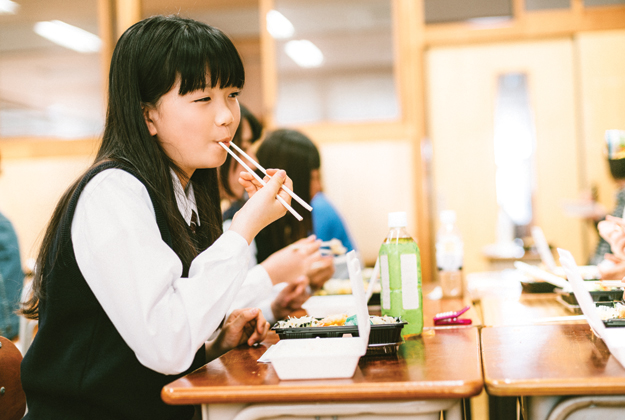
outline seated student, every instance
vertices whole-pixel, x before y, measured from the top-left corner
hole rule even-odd
[[[303,239],[297,243],[298,247],[286,247],[275,252],[260,264],[256,264],[256,253],[255,240],[250,245],[250,270],[247,278],[255,278],[258,283],[266,282],[273,285],[269,294],[259,293],[252,288],[243,288],[239,293],[233,304],[233,308],[251,306],[258,306],[262,311],[267,321],[271,323],[284,318],[301,308],[302,304],[308,299],[309,295],[307,291],[308,281],[307,274],[312,264],[319,260],[321,256],[319,252],[320,241],[316,241],[312,236]],[[239,174],[243,169],[238,162],[228,155],[226,161],[219,169],[220,187],[222,202],[226,199],[233,204],[223,212],[223,219],[224,231],[227,231],[235,214],[245,203],[247,196],[238,181]],[[246,152],[251,153],[250,146],[259,139],[262,133],[262,127],[256,118],[248,109],[241,105],[241,122],[231,141]]]
[[[21,365],[21,377],[28,404],[26,419],[129,419],[138,420],[192,419],[194,407],[165,405],[160,396],[163,386],[239,345],[251,345],[264,339],[270,326],[257,308],[230,310],[240,288],[248,284],[248,245],[263,227],[287,213],[275,195],[290,203],[290,196],[280,189],[293,184],[282,170],[269,169],[273,177],[263,188],[247,171],[240,174],[240,179],[250,197],[234,218],[228,231],[222,234],[217,169],[228,155],[219,143],[230,141],[239,123],[240,113],[237,97],[246,80],[242,60],[229,38],[221,31],[200,22],[175,16],[152,16],[131,26],[119,39],[111,58],[107,115],[102,142],[93,164],[64,194],[53,213],[41,245],[33,281],[33,298],[24,305],[21,313],[39,321],[39,329]]]
[[[311,191],[312,199],[310,204],[313,208],[312,214],[313,230],[316,237],[323,241],[329,241],[333,239],[339,239],[348,252],[355,249],[351,236],[342,217],[323,192],[322,184],[319,169],[314,169],[311,174]]]
[[[222,201],[222,206],[223,220],[231,220],[235,213],[242,207],[246,200],[245,192],[238,180],[240,172],[244,170],[242,166],[228,154],[225,163],[219,169],[220,179],[228,182],[220,182],[220,193]],[[241,121],[232,140],[238,147],[247,152],[253,144],[261,138],[263,130],[262,124],[260,122],[249,109],[240,103],[241,113]]]
[[[0,212],[0,335],[11,340],[17,338],[19,330],[19,317],[17,313],[21,296],[24,281],[17,235],[10,221]]]
[[[313,233],[320,239],[327,240],[335,238],[340,239],[344,246],[349,250],[353,249],[353,243],[348,235],[341,218],[321,192],[320,169],[320,155],[318,149],[310,139],[299,131],[288,129],[279,129],[268,134],[257,149],[256,155],[260,164],[265,167],[279,167],[291,171],[289,175],[293,181],[294,191],[298,196],[308,202],[312,202],[313,209],[312,214],[295,202],[293,206],[304,219],[301,223],[290,215],[268,226],[260,232],[256,239],[256,245],[258,249],[257,257],[260,262],[276,249],[292,243]],[[312,289],[318,289],[333,275],[335,269],[332,256],[326,256],[319,266],[319,273],[310,281]],[[319,196],[316,204],[312,197]],[[315,205],[319,205],[318,211]]]
[[[606,140],[608,153],[607,160],[612,178],[617,188],[616,199],[616,203],[611,216],[621,218],[625,209],[625,132],[622,136],[620,130],[609,130],[606,134]],[[603,279],[610,279],[619,278],[625,275],[625,262],[614,256],[612,252],[610,244],[599,231],[600,236],[594,253],[590,260],[590,264],[597,265]],[[602,220],[610,217],[604,215],[598,216],[594,220],[597,224],[598,231]],[[606,224],[603,224],[605,233]],[[617,135],[609,135],[612,132]]]

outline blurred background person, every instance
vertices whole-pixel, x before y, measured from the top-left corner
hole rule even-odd
[[[622,219],[625,208],[625,131],[619,130],[607,130],[605,136],[607,160],[611,176],[617,188],[615,207],[610,215]],[[625,277],[625,262],[619,258],[614,256],[611,245],[604,237],[611,235],[610,227],[619,225],[612,222],[606,223],[601,222],[606,219],[605,213],[603,216],[598,214],[594,219],[600,237],[594,253],[590,260],[590,265],[597,265],[601,274],[601,279],[615,279]],[[599,231],[599,225],[603,227]]]
[[[266,296],[258,296],[255,289],[247,289],[243,287],[232,305],[232,309],[243,308],[250,305],[257,306],[261,309],[267,321],[271,323],[284,318],[300,309],[309,296],[308,289],[309,283],[307,275],[311,265],[321,258],[319,253],[320,241],[316,241],[314,237],[307,237],[297,242],[297,246],[278,249],[260,264],[256,263],[256,246],[254,240],[250,245],[250,259],[249,276],[263,281],[272,283],[271,293]],[[228,229],[236,212],[242,207],[248,197],[238,180],[240,172],[245,169],[228,154],[226,161],[219,169],[219,182],[222,205],[223,226],[224,232]],[[260,139],[263,133],[263,128],[260,122],[244,105],[240,104],[241,112],[241,121],[231,141],[247,153],[252,153],[250,146]]]
[[[241,208],[247,197],[244,189],[238,181],[239,173],[244,169],[239,163],[228,154],[225,162],[219,169],[219,177],[225,182],[220,182],[220,187],[221,203],[223,215],[223,220],[231,220],[233,215]],[[247,107],[240,103],[241,117],[241,121],[231,141],[247,153],[250,148],[250,146],[260,139],[263,133],[263,128],[262,124]]]
[[[14,228],[11,222],[0,212],[0,335],[12,340],[17,339],[19,328],[19,317],[16,312],[18,308],[24,283],[24,274],[22,270],[21,260],[17,236]]]
[[[289,168],[295,194],[313,206],[312,214],[295,202],[291,202],[293,206],[302,216],[304,221],[299,222],[293,217],[286,217],[278,223],[272,223],[260,232],[256,239],[258,261],[262,261],[273,252],[313,233],[320,240],[340,239],[347,252],[355,248],[341,217],[322,192],[320,173],[321,160],[318,149],[308,137],[299,131],[288,129],[278,129],[268,134],[258,147],[256,154],[259,164],[265,167]],[[329,255],[319,260],[315,265],[313,273],[309,273],[309,280],[314,291],[321,288],[325,282],[333,276],[335,269],[333,256]]]

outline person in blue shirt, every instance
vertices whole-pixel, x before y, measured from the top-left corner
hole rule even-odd
[[[17,235],[10,221],[0,212],[0,335],[12,340],[17,337],[19,330],[19,317],[16,312],[18,309],[23,286],[24,276],[22,268]]]
[[[323,241],[328,241],[332,239],[339,239],[348,252],[355,249],[354,245],[345,223],[336,209],[328,199],[321,189],[313,197],[310,204],[313,208],[312,214],[313,230],[316,237]]]

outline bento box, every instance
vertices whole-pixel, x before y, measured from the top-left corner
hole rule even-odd
[[[589,293],[594,303],[603,303],[601,302],[609,303],[623,300],[624,296],[624,290],[621,288],[613,288],[597,289],[593,290],[593,285],[586,281],[583,283],[590,289]],[[572,291],[565,291],[557,287],[554,291],[557,295],[555,299],[572,312],[578,314],[582,313],[575,295]]]
[[[356,303],[356,310],[358,337],[299,338],[281,340],[267,350],[263,356],[264,360],[270,362],[280,380],[314,379],[351,378],[354,374],[361,356],[366,355],[371,328],[364,290],[360,264],[353,250],[346,255],[354,299]]]
[[[595,302],[596,307],[600,318],[603,322],[606,327],[625,327],[625,302],[622,301],[618,302]]]
[[[401,334],[402,329],[407,323],[399,318],[391,317],[378,317],[370,316],[371,328],[366,356],[385,354],[392,354],[396,353],[398,347],[403,341]],[[272,328],[278,335],[282,339],[304,339],[319,338],[342,337],[348,336],[359,337],[358,327],[354,325],[306,326],[284,326],[289,323],[284,321],[275,324]],[[309,317],[311,321],[318,323],[322,323],[323,319]],[[378,323],[386,320],[392,323]],[[350,317],[346,318],[349,324]]]

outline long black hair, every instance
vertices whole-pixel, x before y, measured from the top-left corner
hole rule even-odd
[[[103,139],[94,162],[85,173],[104,162],[115,161],[128,168],[141,177],[164,213],[172,238],[173,249],[187,268],[198,252],[176,204],[170,168],[183,178],[187,176],[166,154],[158,141],[150,135],[144,117],[145,106],[156,106],[160,98],[172,89],[179,77],[180,83],[179,94],[183,95],[208,86],[225,88],[230,87],[242,88],[246,79],[240,55],[230,40],[223,32],[206,24],[172,15],[168,16],[154,16],[143,20],[130,27],[120,38],[113,53],[109,74],[108,105]],[[38,256],[33,284],[33,297],[23,305],[21,313],[29,318],[38,319],[39,301],[44,300],[43,285],[56,260],[55,243],[63,216],[83,174],[66,192],[57,205],[46,231]],[[193,186],[204,238],[198,238],[198,242],[212,244],[222,232],[217,169],[196,169],[189,181]]]
[[[268,134],[259,147],[256,154],[258,161],[263,167],[284,169],[292,180],[294,192],[308,203],[312,199],[310,188],[312,171],[320,168],[320,154],[314,143],[305,135],[298,131],[290,129],[278,129]],[[313,229],[311,213],[303,208],[298,202],[292,200],[291,205],[304,219],[300,222],[289,214],[272,223],[262,230],[256,238],[257,254],[257,262],[261,262],[274,252],[290,244],[311,234]]]

